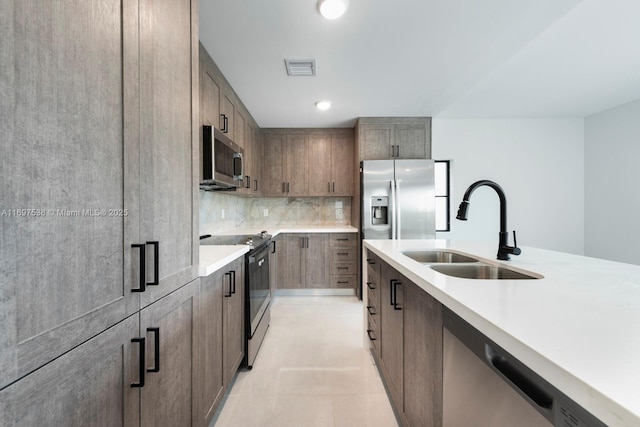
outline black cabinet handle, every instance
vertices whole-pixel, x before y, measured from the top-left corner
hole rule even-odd
[[[366,308],[370,315],[375,315],[376,313],[371,311],[371,309],[375,308],[372,306],[367,306]]]
[[[245,187],[246,189],[250,189],[251,187],[251,180],[249,175],[247,175],[245,176],[246,180]]]
[[[290,191],[290,185],[289,185],[290,183],[288,182],[286,183],[287,191],[285,192],[289,193]]]
[[[368,264],[373,265],[375,265],[375,261],[373,259],[367,258],[366,260]]]
[[[220,114],[220,116],[222,119],[223,123],[221,131],[224,133],[228,133],[228,117],[224,114]]]
[[[335,193],[335,182],[332,182],[332,192]]]
[[[335,240],[340,241],[347,241],[350,239],[346,238],[338,238]]]
[[[224,295],[227,298],[232,296],[231,287],[231,274],[230,272],[226,272],[225,274],[224,272],[224,277],[229,276],[229,293]]]
[[[132,343],[136,342],[140,344],[139,347],[139,382],[133,382],[130,386],[134,388],[139,388],[144,387],[145,381],[145,337],[138,337],[136,338],[132,338],[131,341]]]
[[[284,181],[282,184],[282,192],[285,193],[286,193],[286,184]]]
[[[236,292],[236,272],[235,270],[231,270],[230,272],[232,276],[233,277],[229,279],[232,280],[233,285],[232,286],[231,294],[235,294]]]
[[[306,237],[306,248],[309,248],[309,237]]]
[[[397,297],[397,285],[402,285],[401,281],[393,280],[392,287],[392,295],[393,293],[392,304],[395,310],[402,310],[402,308],[398,306]]]
[[[395,145],[391,145],[391,153],[390,157],[392,157],[393,159],[394,155],[394,151]]]
[[[145,292],[146,287],[146,270],[145,251],[146,245],[142,244],[131,244],[132,248],[136,248],[140,250],[139,276],[139,287],[130,290],[133,292]]]
[[[157,286],[159,283],[159,242],[157,241],[147,241],[146,244],[148,245],[152,245],[154,248],[153,252],[154,256],[154,279],[152,282],[148,282],[145,284],[152,286]]]
[[[256,178],[254,181],[254,191],[258,191],[258,181]]]
[[[346,252],[338,252],[337,255],[340,256],[346,256],[349,254]]]
[[[347,270],[350,268],[346,267],[337,267],[338,270]]]
[[[340,284],[347,284],[350,282],[347,280],[342,280],[344,281],[338,280],[337,283]]]
[[[272,243],[272,252],[270,253],[275,254],[276,252],[276,241],[274,240],[270,243]]]
[[[368,282],[366,283],[368,288],[372,290],[375,290],[376,288],[372,286],[372,282]]]
[[[396,147],[396,153],[395,157],[398,158],[399,158],[400,154],[399,156],[399,145],[394,146]]]
[[[370,340],[373,341],[377,340],[375,339],[377,338],[372,337],[371,333],[374,331],[370,329],[368,329],[367,332],[368,335]]]
[[[160,372],[160,338],[159,327],[154,327],[152,328],[147,328],[147,331],[154,333],[154,367],[149,368],[145,371],[150,372]]]

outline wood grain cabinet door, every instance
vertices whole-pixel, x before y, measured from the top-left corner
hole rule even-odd
[[[308,143],[307,163],[306,168],[308,174],[309,186],[308,196],[323,196],[330,195],[332,191],[332,160],[331,151],[332,143],[330,134],[321,134],[319,135],[313,134],[309,136]]]
[[[403,318],[405,306],[404,289],[406,283],[398,273],[384,263],[381,267],[380,279],[381,283],[380,289],[381,305],[381,324],[380,361],[382,370],[386,383],[390,390],[393,403],[398,411],[403,412],[403,382],[404,378],[403,367]]]
[[[265,196],[285,196],[286,194],[284,155],[285,145],[285,137],[281,134],[265,134],[263,137],[263,167],[261,172],[262,182],[262,191]]]
[[[328,241],[328,234],[322,233],[310,233],[305,235],[304,262],[304,276],[306,288],[325,288],[329,286],[329,264]]]
[[[140,297],[129,290],[137,286],[133,271],[136,266],[130,242],[138,240],[138,141],[135,105],[129,102],[132,88],[137,86],[137,1],[103,0],[98,14],[94,2],[63,0],[52,2],[2,0],[0,4],[0,60],[2,71],[2,95],[0,99],[0,132],[4,141],[0,145],[0,236],[0,385],[0,389],[92,337],[137,311]]]
[[[198,220],[197,204],[198,190],[199,117],[191,111],[198,112],[198,58],[192,58],[191,52],[198,52],[197,34],[193,35],[192,28],[197,25],[195,8],[189,0],[140,0],[140,209],[140,242],[159,241],[158,259],[152,252],[147,257],[148,276],[150,281],[157,281],[158,285],[149,287],[141,296],[141,307],[145,306],[197,278],[198,248],[197,227],[192,227]],[[158,277],[154,277],[155,263],[158,263]]]
[[[67,426],[72,427],[95,426],[118,426],[135,427],[139,426],[139,388],[131,387],[131,383],[140,383],[140,343],[132,342],[132,338],[138,337],[139,331],[138,314],[128,318],[77,347],[15,383],[0,391],[0,425],[5,427],[40,426]]]
[[[285,180],[287,189],[286,196],[291,197],[299,197],[306,196],[308,191],[307,157],[308,149],[307,142],[309,138],[305,135],[295,135],[286,135],[286,147],[284,151],[285,161]]]
[[[407,282],[405,286],[404,335],[404,412],[410,426],[442,427],[442,368],[442,305],[426,292],[411,282]]]
[[[361,140],[360,147],[360,160],[383,160],[393,158],[392,148],[394,135],[394,124],[385,125],[381,124],[375,125],[360,125],[360,136]]]
[[[200,280],[200,289],[197,297],[196,314],[196,330],[197,338],[194,344],[194,367],[198,375],[194,375],[194,397],[197,401],[194,423],[195,426],[208,426],[223,396],[224,386],[224,371],[223,362],[224,358],[223,339],[223,271],[218,271]]]
[[[423,159],[430,158],[430,130],[425,123],[419,123],[417,124],[396,124],[394,130],[394,141],[397,146],[395,158],[404,159]]]
[[[140,311],[140,334],[146,338],[146,372],[145,387],[140,388],[141,426],[187,426],[191,425],[196,404],[192,391],[193,357],[197,335],[195,329],[196,301],[200,278],[192,282]]]
[[[280,247],[280,252],[278,258],[278,289],[297,289],[304,288],[303,252],[305,245],[305,241],[304,234],[297,234],[294,233],[282,235],[278,243]]]
[[[244,278],[244,257],[229,265],[226,269],[223,285],[224,296],[223,300],[224,308],[224,344],[223,342],[225,356],[224,360],[225,382],[225,387],[230,385],[232,379],[241,363],[244,356],[245,319],[244,304],[245,293]]]
[[[332,181],[331,192],[331,196],[353,196],[353,185],[356,174],[354,174],[354,143],[353,136],[348,136],[334,135],[332,139],[331,154],[332,176],[331,183]]]

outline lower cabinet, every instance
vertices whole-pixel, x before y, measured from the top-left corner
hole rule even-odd
[[[244,355],[244,259],[240,258],[225,267],[202,279],[196,306],[196,332],[198,340],[194,350],[194,365],[196,374],[194,376],[194,426],[208,426],[215,413],[239,366]]]
[[[194,331],[195,300],[200,280],[196,279],[61,356],[13,384],[0,391],[0,426],[15,426],[187,426],[192,424],[192,355],[196,337]]]
[[[358,272],[357,255],[357,233],[289,233],[278,236],[278,250],[277,277],[277,289],[355,289],[357,285]]]
[[[426,292],[394,269],[368,252],[368,297],[376,294],[375,287],[380,303],[379,329],[380,333],[371,349],[377,359],[380,372],[402,425],[416,427],[442,427],[442,305]],[[375,284],[377,263],[380,263],[379,284]],[[369,310],[369,325],[376,324],[371,315]]]
[[[280,241],[281,251],[279,258],[278,273],[278,288],[282,289],[327,288],[329,282],[327,244],[328,246],[328,234],[322,233],[293,233],[283,235]]]
[[[271,244],[271,248],[269,256],[269,272],[270,288],[271,298],[275,297],[276,291],[278,284],[278,267],[280,248],[279,249],[280,241],[280,235],[272,238]]]

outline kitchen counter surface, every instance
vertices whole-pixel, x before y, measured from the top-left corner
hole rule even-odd
[[[244,245],[201,245],[199,248],[199,277],[205,277],[213,273],[233,261],[242,256],[249,251],[249,247]]]
[[[199,273],[200,277],[206,277],[249,251],[248,246],[240,245],[200,245],[199,260]],[[350,226],[320,226],[310,225],[308,226],[294,226],[290,227],[274,226],[265,226],[262,228],[251,227],[240,229],[236,229],[225,232],[216,233],[216,235],[233,235],[256,234],[266,229],[274,237],[282,233],[357,233],[357,228]]]
[[[609,426],[640,426],[640,266],[613,262],[523,246],[521,256],[513,256],[511,261],[496,261],[497,243],[462,242],[441,240],[365,240],[365,247],[371,249],[385,261],[434,297]],[[482,280],[462,279],[444,275],[403,255],[403,250],[439,248],[470,254],[490,264],[500,264],[545,276],[537,280]]]
[[[266,225],[258,227],[248,227],[229,230],[215,233],[215,235],[247,235],[260,233],[261,231],[265,230],[270,234],[274,236],[284,233],[357,233],[358,229],[349,225],[344,226],[336,225],[307,225],[285,226],[275,226]]]

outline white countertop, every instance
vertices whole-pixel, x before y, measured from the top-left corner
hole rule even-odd
[[[199,277],[205,277],[213,273],[233,261],[242,256],[249,251],[249,247],[244,245],[201,245],[199,248]]]
[[[365,247],[371,249],[384,260],[575,401],[609,426],[640,426],[640,266],[614,262],[533,248],[523,247],[521,256],[512,256],[511,261],[496,261],[497,244],[438,240],[365,240]],[[473,255],[488,263],[497,263],[539,274],[545,277],[537,280],[482,280],[462,279],[444,275],[403,255],[405,249],[444,248]]]
[[[242,235],[257,234],[264,230],[273,236],[283,233],[357,233],[358,229],[349,225],[342,226],[338,225],[307,225],[285,226],[277,226],[264,225],[257,227],[247,227],[217,232],[214,234],[219,236],[230,235]]]
[[[208,276],[249,251],[248,246],[240,245],[200,245],[199,260],[199,276],[204,277]],[[256,234],[266,229],[274,237],[282,233],[357,233],[357,228],[350,226],[310,226],[295,226],[289,227],[275,226],[259,228],[252,227],[248,228],[230,230],[226,232],[221,232],[215,234],[217,235],[231,235]]]

